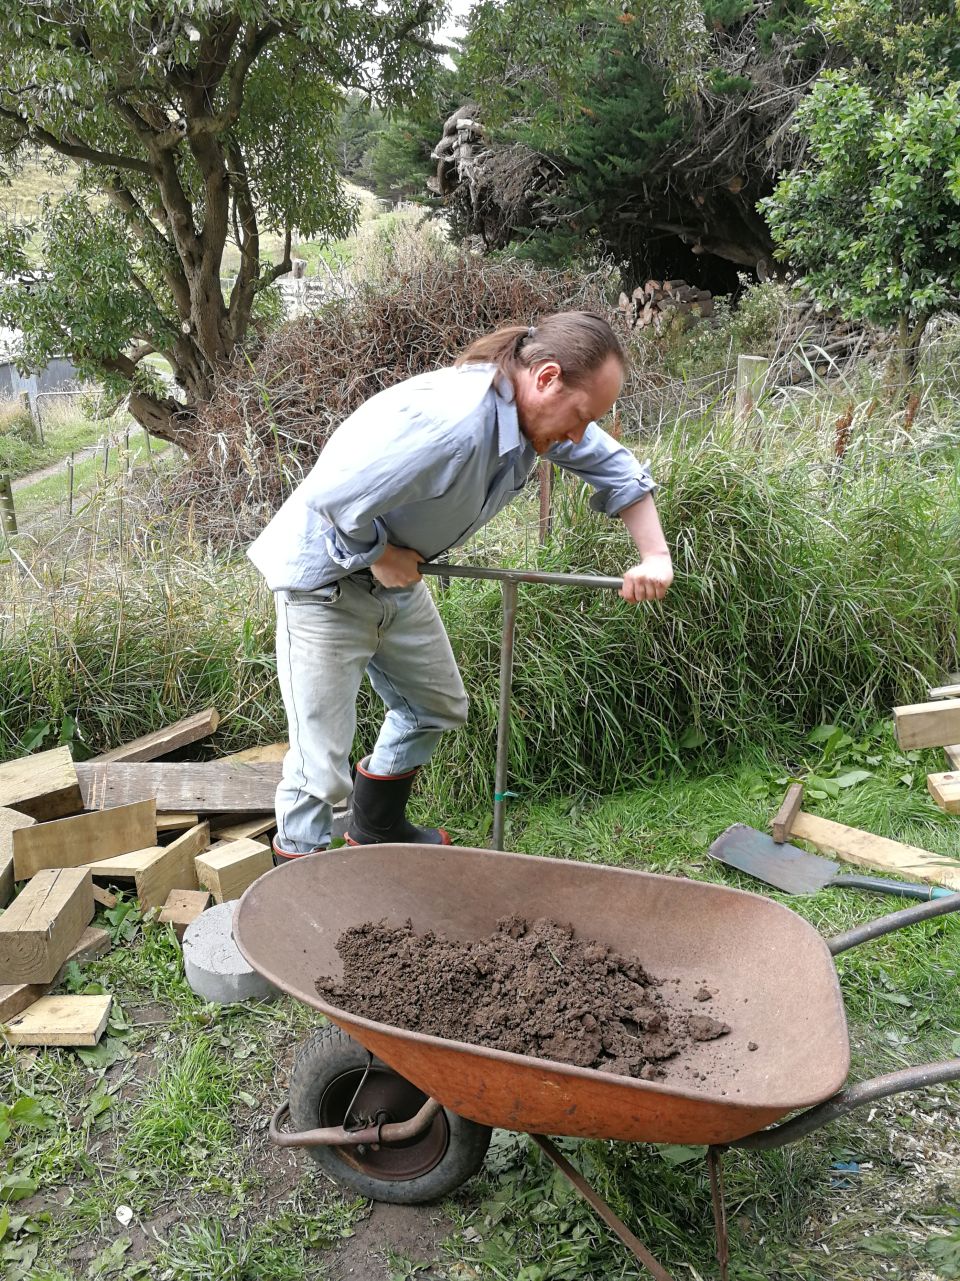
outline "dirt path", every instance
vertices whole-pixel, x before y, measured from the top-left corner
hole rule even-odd
[[[68,459],[65,457],[44,468],[28,473],[17,478],[12,481],[12,486],[14,493],[39,482],[49,477],[62,473],[66,480],[67,463]],[[74,463],[76,464],[94,456],[100,449],[100,445],[94,445],[74,452]]]

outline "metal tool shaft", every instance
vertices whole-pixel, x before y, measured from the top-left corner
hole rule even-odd
[[[533,583],[564,587],[595,588],[619,591],[622,586],[621,578],[436,563],[421,563],[418,567],[421,573],[444,578],[464,578],[501,581],[503,608],[501,644],[500,682],[495,772],[492,847],[496,850],[503,850],[507,787],[513,664],[518,584]]]

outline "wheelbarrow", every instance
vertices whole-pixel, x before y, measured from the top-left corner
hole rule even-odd
[[[726,1147],[771,1148],[792,1141],[856,1107],[888,1095],[960,1077],[960,1059],[901,1071],[843,1089],[851,1060],[846,1019],[833,956],[872,937],[960,908],[960,895],[895,912],[828,941],[791,909],[762,896],[719,885],[607,866],[479,849],[402,844],[335,850],[269,871],[247,889],[235,913],[234,937],[250,965],[277,986],[330,1020],[299,1049],[290,1077],[288,1097],[271,1119],[270,1137],[281,1146],[302,1146],[335,1181],[371,1199],[410,1205],[449,1194],[481,1167],[493,1126],[530,1133],[658,1281],[670,1281],[669,1274],[555,1148],[546,1135],[707,1146],[721,1277],[727,1274],[727,1241],[720,1155]],[[314,981],[343,977],[336,943],[344,929],[371,921],[431,930],[463,942],[490,935],[499,919],[511,913],[569,923],[577,934],[637,957],[649,972],[692,993],[706,976],[714,990],[710,1014],[732,1028],[722,1040],[696,1044],[689,1062],[706,1077],[645,1081],[432,1036],[367,1019],[320,999]],[[766,1128],[797,1111],[784,1125]]]

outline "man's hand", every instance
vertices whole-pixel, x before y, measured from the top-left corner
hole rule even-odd
[[[370,568],[373,575],[385,588],[402,588],[411,586],[420,581],[422,577],[418,569],[418,564],[424,560],[423,556],[415,550],[386,544],[383,553],[379,559],[371,564]]]
[[[637,603],[653,600],[662,600],[673,580],[673,567],[669,554],[652,554],[644,557],[640,564],[631,568],[625,573],[619,594],[623,599]]]

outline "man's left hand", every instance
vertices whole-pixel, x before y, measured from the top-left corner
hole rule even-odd
[[[671,558],[668,554],[647,555],[640,564],[631,568],[625,573],[619,594],[623,599],[637,603],[654,600],[662,600],[671,584],[674,576]]]

